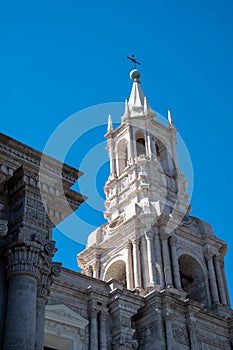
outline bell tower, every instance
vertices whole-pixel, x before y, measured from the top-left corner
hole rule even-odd
[[[187,186],[187,181],[179,168],[176,149],[176,130],[169,110],[167,125],[162,124],[155,113],[151,108],[142,90],[140,80],[142,74],[135,68],[130,74],[132,81],[132,88],[129,99],[125,103],[125,110],[121,120],[121,125],[114,131],[110,115],[106,137],[110,163],[110,174],[105,186],[106,199],[105,204],[106,210],[104,214],[108,221],[89,235],[86,249],[78,255],[78,263],[84,274],[106,281],[113,279],[118,281],[124,287],[130,290],[135,290],[142,295],[147,295],[153,290],[161,291],[168,289],[183,298],[189,298],[202,304],[207,308],[229,306],[229,299],[224,269],[224,256],[226,252],[226,244],[215,236],[211,226],[207,223],[195,217],[190,216],[189,198],[186,190]]]
[[[188,197],[186,193],[186,181],[179,169],[177,161],[176,146],[176,130],[173,123],[170,111],[168,113],[168,126],[165,126],[158,122],[157,117],[150,107],[140,85],[140,72],[135,69],[129,74],[133,82],[129,100],[125,102],[125,112],[123,116],[121,125],[115,130],[113,130],[110,116],[109,115],[108,130],[106,135],[110,160],[110,176],[105,186],[106,200],[105,204],[106,208],[105,215],[109,222],[117,221],[120,217],[124,217],[124,221],[130,220],[133,216],[143,212],[145,216],[148,226],[165,211],[174,209],[181,213],[186,213],[188,206]]]

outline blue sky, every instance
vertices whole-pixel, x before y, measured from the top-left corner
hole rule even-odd
[[[77,112],[95,105],[115,102],[122,103],[129,95],[131,84],[129,73],[131,66],[125,57],[134,53],[141,63],[142,87],[153,109],[165,116],[168,108],[172,110],[175,123],[189,151],[192,161],[194,173],[194,189],[191,202],[193,207],[192,215],[197,216],[211,223],[217,236],[225,240],[229,245],[226,265],[231,294],[233,293],[233,278],[230,272],[233,258],[233,243],[231,219],[232,215],[232,169],[233,71],[232,67],[233,57],[233,2],[229,0],[221,1],[116,1],[42,1],[38,2],[26,1],[16,1],[6,2],[1,6],[0,19],[1,48],[0,53],[0,101],[1,131],[39,150],[43,150],[53,131],[67,118]],[[56,258],[63,261],[64,266],[76,269],[75,256],[83,237],[87,234],[90,226],[99,226],[102,222],[103,195],[102,188],[107,170],[104,157],[102,166],[97,166],[89,160],[85,162],[86,154],[100,144],[103,146],[105,129],[104,124],[96,129],[92,128],[82,137],[81,142],[74,145],[66,158],[67,162],[76,167],[83,166],[86,173],[80,181],[80,190],[85,189],[85,182],[91,181],[86,167],[91,166],[90,173],[94,173],[96,180],[95,204],[98,208],[95,215],[90,214],[87,202],[77,213],[83,221],[80,227],[69,228],[74,242],[57,231],[54,235],[59,249]],[[107,120],[108,105],[98,111],[96,119],[92,119],[95,126],[101,113],[101,121]],[[113,113],[116,122],[121,120],[116,106]],[[81,112],[80,125],[85,125],[86,121]],[[90,194],[88,201],[92,201]]]

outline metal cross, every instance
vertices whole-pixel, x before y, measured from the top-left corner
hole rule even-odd
[[[136,69],[136,65],[140,65],[141,63],[137,61],[136,60],[134,56],[134,55],[133,53],[131,57],[127,56],[127,60],[128,59],[133,63],[134,69]]]

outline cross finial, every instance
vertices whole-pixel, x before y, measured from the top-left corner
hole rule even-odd
[[[131,57],[127,56],[127,60],[128,58],[133,64],[134,69],[136,69],[136,65],[140,65],[141,63],[137,61],[136,60],[134,56],[134,55],[133,53]]]

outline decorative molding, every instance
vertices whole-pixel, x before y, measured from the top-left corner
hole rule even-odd
[[[83,329],[88,325],[89,321],[81,316],[77,313],[72,310],[65,305],[63,304],[55,304],[51,305],[46,305],[45,312],[45,320],[48,321],[56,322],[61,323],[67,326]]]

